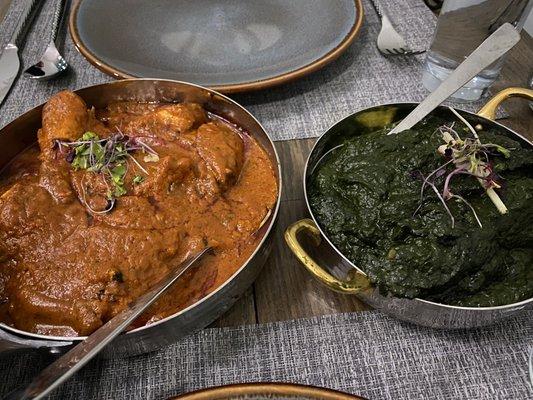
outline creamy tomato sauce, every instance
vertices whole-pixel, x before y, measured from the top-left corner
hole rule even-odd
[[[160,104],[116,103],[102,110],[91,110],[75,93],[64,91],[52,97],[43,109],[42,126],[38,133],[38,145],[24,152],[2,172],[0,179],[0,320],[21,329],[43,334],[72,336],[89,334],[123,309],[127,303],[144,292],[179,262],[208,245],[216,249],[202,263],[179,280],[135,325],[141,325],[159,320],[195,302],[225,282],[253,252],[259,239],[255,233],[275,203],[278,191],[274,169],[266,153],[255,140],[224,121],[210,115],[197,103]],[[118,134],[141,141],[158,153],[157,161],[147,161],[144,152],[132,152],[124,178],[125,195],[118,196],[112,209],[104,214],[93,211],[106,209],[110,184],[102,173],[72,168],[71,148],[57,144],[77,141],[87,132],[92,132],[102,139]],[[134,177],[141,175],[143,182],[134,182]]]

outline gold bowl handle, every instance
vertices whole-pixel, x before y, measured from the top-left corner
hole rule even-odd
[[[314,261],[304,249],[298,240],[298,235],[301,231],[305,231],[309,233],[317,246],[321,241],[321,235],[319,230],[313,220],[309,219],[303,219],[294,223],[287,228],[285,232],[285,240],[290,249],[306,269],[310,272],[312,276],[332,290],[346,294],[356,294],[370,287],[371,285],[367,277],[359,271],[355,271],[352,278],[348,281],[343,281],[335,277],[328,272]]]
[[[499,92],[495,95],[481,108],[477,114],[482,117],[492,120],[496,119],[496,111],[503,101],[511,97],[522,97],[533,101],[533,90],[524,88],[516,87],[510,87]]]

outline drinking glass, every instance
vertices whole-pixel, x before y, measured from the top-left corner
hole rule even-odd
[[[526,19],[533,7],[533,0],[445,0],[438,21],[432,44],[427,54],[422,80],[425,87],[431,91],[435,90],[462,61],[491,34],[503,24],[508,22],[514,25],[518,30],[522,29]],[[483,96],[490,85],[498,78],[504,59],[500,59],[483,71],[452,96],[458,101],[472,101],[477,100]]]

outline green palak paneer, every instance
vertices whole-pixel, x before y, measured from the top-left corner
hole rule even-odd
[[[421,298],[452,305],[479,307],[503,305],[533,297],[533,151],[520,143],[494,131],[480,131],[480,142],[493,144],[492,148],[481,150],[478,156],[486,161],[498,182],[496,192],[507,208],[507,214],[500,213],[487,194],[483,179],[462,170],[448,175],[458,168],[450,159],[450,153],[437,151],[443,144],[442,126],[447,130],[452,126],[450,121],[431,116],[415,128],[389,137],[384,130],[346,139],[341,146],[330,152],[317,167],[309,182],[309,198],[312,211],[334,245],[357,266],[365,272],[382,293],[400,297]],[[460,136],[473,142],[472,134],[459,119],[454,126]]]

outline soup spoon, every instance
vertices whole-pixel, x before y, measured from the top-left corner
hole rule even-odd
[[[67,62],[58,51],[56,45],[56,41],[59,29],[62,24],[63,17],[65,10],[66,1],[64,0],[57,1],[52,22],[52,36],[50,42],[40,60],[25,70],[24,75],[30,79],[41,80],[47,80],[55,77],[64,72],[69,66]]]
[[[42,399],[81,368],[126,328],[182,275],[212,249],[208,247],[186,260],[162,278],[160,282],[129,304],[127,308],[118,314],[90,335],[82,342],[74,347],[43,370],[27,387],[16,390],[7,395],[3,400],[33,400]]]

